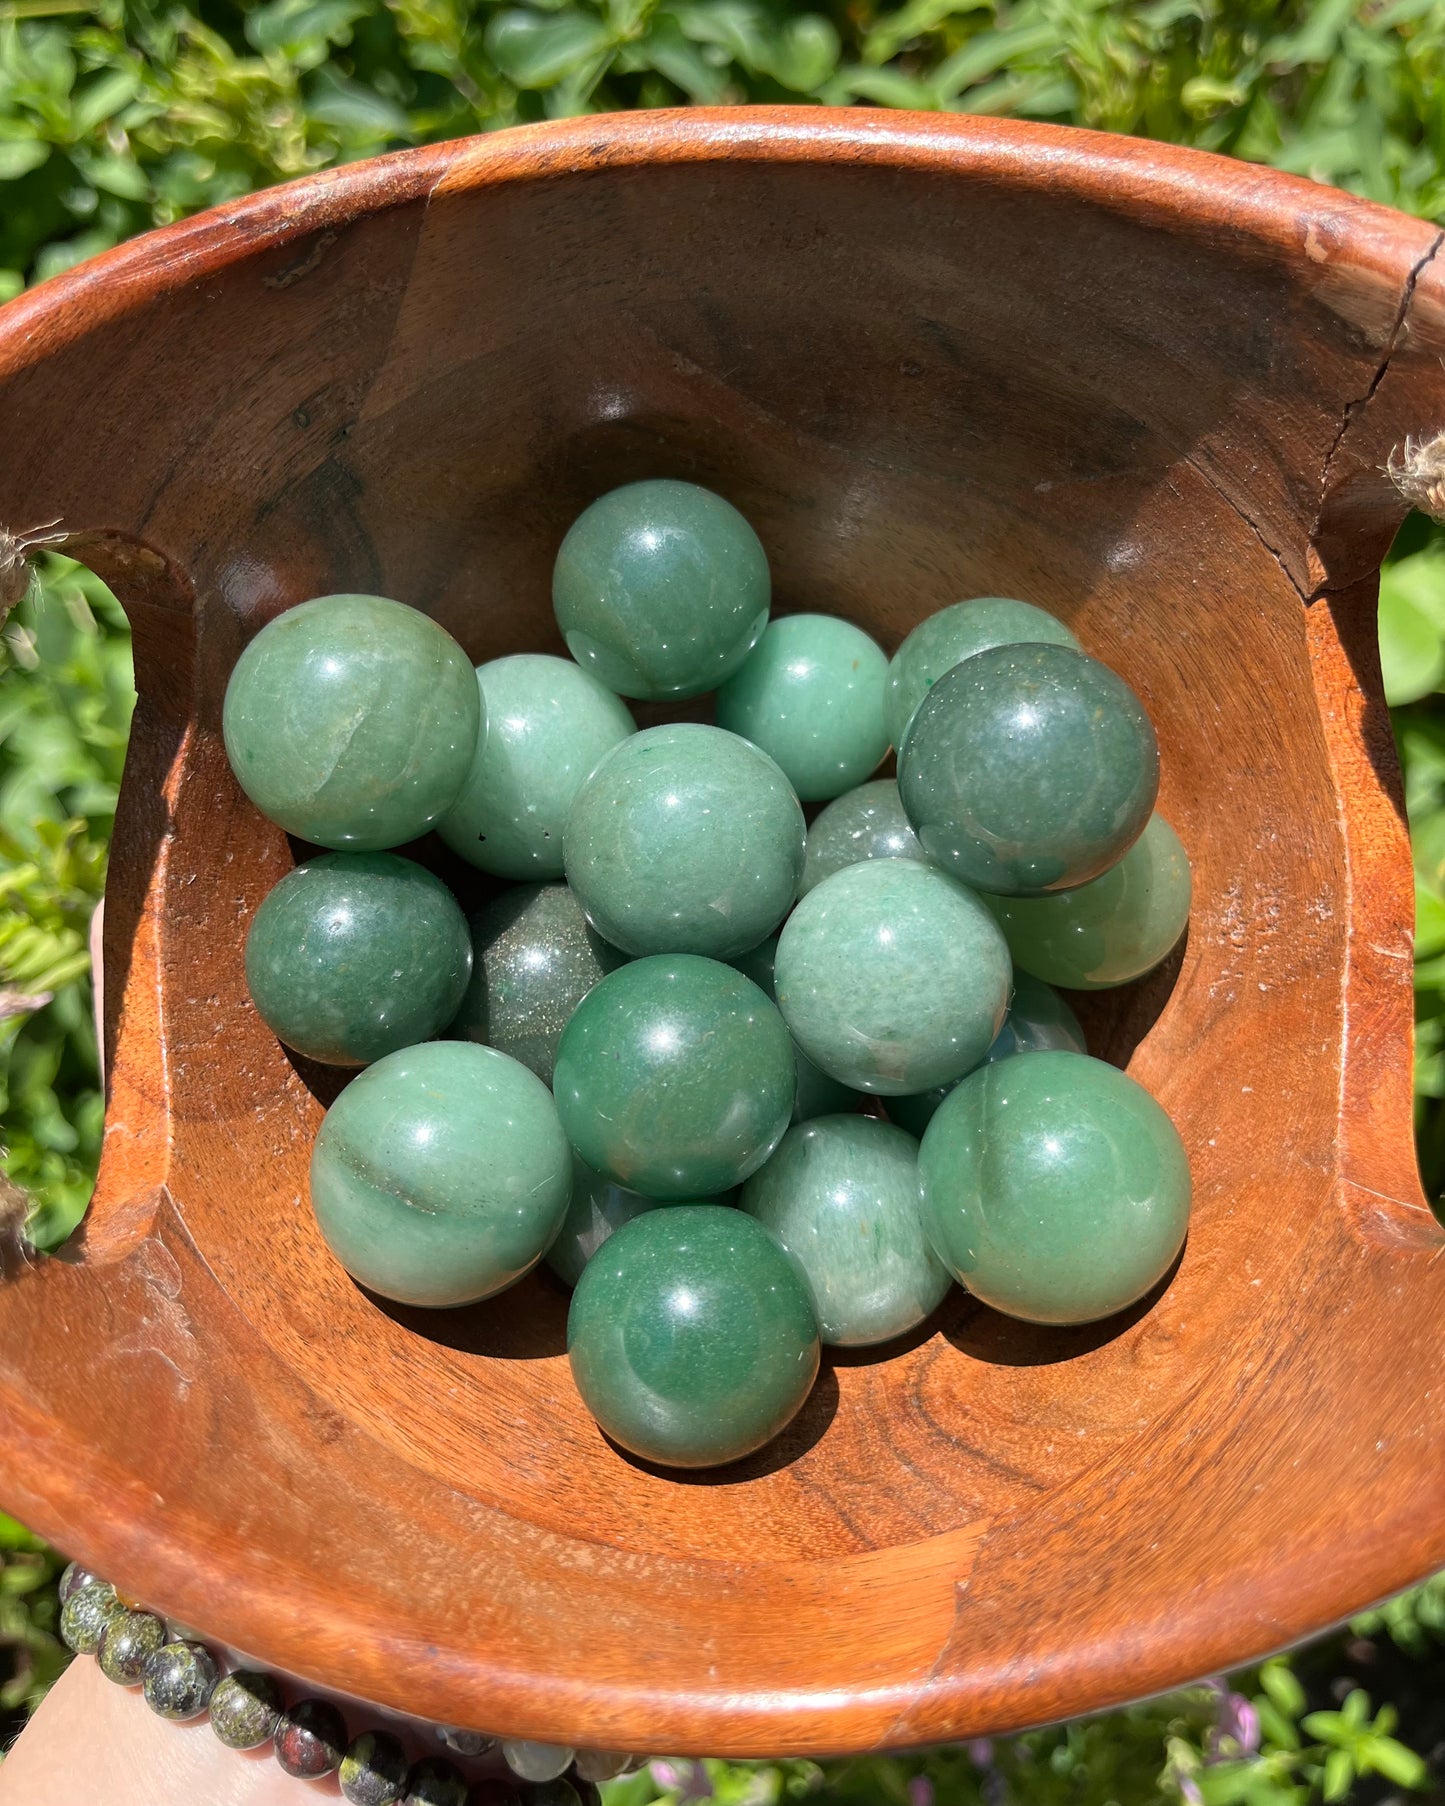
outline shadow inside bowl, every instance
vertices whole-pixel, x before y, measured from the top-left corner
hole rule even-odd
[[[1067,991],[1063,993],[1079,1018],[1090,1054],[1126,1071],[1140,1043],[1148,1036],[1170,1003],[1177,984],[1189,944],[1188,928],[1170,954],[1154,969],[1131,983],[1092,992]]]
[[[357,1287],[372,1304],[401,1327],[435,1345],[461,1353],[506,1360],[533,1360],[559,1356],[566,1353],[566,1327],[570,1295],[547,1269],[537,1267],[505,1292],[474,1304],[451,1309],[431,1309],[401,1304]]]
[[[670,1467],[642,1459],[623,1448],[599,1429],[598,1433],[623,1460],[641,1472],[676,1483],[701,1487],[722,1487],[744,1484],[784,1470],[822,1440],[837,1413],[840,1400],[839,1385],[826,1355],[812,1389],[797,1415],[775,1438],[753,1454],[721,1466],[694,1469]]]
[[[963,1354],[993,1366],[1034,1367],[1057,1365],[1094,1353],[1127,1332],[1148,1315],[1173,1282],[1185,1254],[1182,1248],[1165,1275],[1141,1298],[1124,1310],[1096,1322],[1070,1326],[1048,1326],[1015,1319],[991,1308],[959,1287],[954,1290],[942,1306],[943,1318],[937,1325],[946,1340]]]

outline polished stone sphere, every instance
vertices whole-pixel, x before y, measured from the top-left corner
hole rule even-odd
[[[541,654],[518,654],[479,666],[476,675],[489,732],[477,751],[457,799],[437,826],[441,837],[459,856],[485,872],[516,880],[555,880],[563,874],[563,836],[570,808],[582,784],[608,750],[636,731],[627,707],[593,675],[568,660]]]
[[[880,647],[862,630],[835,616],[802,613],[773,620],[748,658],[718,691],[716,724],[755,743],[775,760],[801,799],[809,801],[835,798],[865,780],[886,755],[890,741],[884,721],[884,692],[888,663]]]
[[[1157,966],[1174,948],[1188,925],[1192,886],[1189,859],[1174,830],[1157,812],[1125,856],[1103,875],[1080,887],[1037,898],[990,897],[985,899],[1002,928],[1014,958],[1050,982],[1077,990],[1096,990],[1130,982]]]
[[[860,1094],[824,1073],[794,1042],[794,1050],[797,1073],[797,1085],[792,1121],[798,1122],[822,1115],[831,1115],[857,1109],[861,1102]],[[778,937],[772,936],[758,947],[727,962],[748,977],[771,998],[775,998],[775,962]]]
[[[1024,1052],[1058,1050],[1087,1053],[1087,1046],[1082,1028],[1070,1006],[1046,984],[1015,966],[1013,995],[1005,1022],[985,1056],[990,1062]],[[888,1118],[920,1139],[943,1100],[959,1081],[908,1097],[889,1098],[887,1105]]]
[[[357,1281],[385,1297],[417,1306],[449,1307],[488,1297],[514,1283],[539,1260],[559,1229],[571,1194],[571,1154],[552,1098],[543,1082],[516,1061],[492,1049],[458,1041],[441,1041],[406,1049],[377,1062],[345,1087],[323,1119],[311,1162],[311,1195],[319,1226],[332,1251]]]
[[[861,1347],[890,1340],[921,1324],[940,1303],[952,1280],[924,1236],[920,1219],[917,1140],[899,1128],[859,1114],[823,1116],[792,1127],[770,1159],[744,1186],[741,1203],[796,1261],[808,1283],[823,1344]]]
[[[780,933],[775,964],[777,1002],[790,1031],[803,1050],[826,1074],[853,1088],[885,1096],[905,1096],[957,1079],[982,1060],[1004,1021],[1010,996],[1011,969],[1006,942],[980,898],[945,874],[911,859],[880,859],[849,866],[831,875],[803,898]]]
[[[456,1014],[473,967],[466,920],[450,891],[438,878],[413,861],[388,853],[329,853],[310,859],[280,880],[258,908],[245,943],[247,987],[264,1021],[283,1043],[311,1059],[338,1066],[360,1066],[441,1033]]]
[[[848,865],[870,859],[907,858],[928,862],[904,810],[896,781],[882,778],[865,784],[837,798],[818,814],[808,829],[800,891],[806,894],[826,877]]]
[[[587,922],[568,885],[557,883],[510,887],[475,914],[471,921],[472,974],[451,1029],[456,1036],[494,1047],[516,1059],[551,1085],[560,1036],[582,999],[598,980],[625,962],[627,957],[605,943]]]
[[[568,1323],[568,1350],[578,1391],[605,1434],[644,1460],[670,1466],[703,1467],[736,1460],[767,1444],[796,1415],[812,1386],[819,1360],[817,1328],[806,1286],[794,1264],[758,1222],[740,1210],[697,1205],[647,1212],[620,1228],[585,1269],[573,1297]]]
[[[1009,895],[1035,895],[1077,886],[1100,875],[1121,858],[1144,830],[1159,787],[1159,756],[1154,731],[1139,699],[1115,673],[1086,655],[1063,646],[1019,643],[977,653],[936,681],[916,712],[900,758],[899,785],[904,807],[926,853],[940,868],[980,890]]]
[[[223,725],[226,752],[241,787],[264,815],[293,835],[317,845],[355,852],[393,849],[426,833],[455,802],[486,726],[470,659],[450,635],[422,612],[382,597],[337,594],[302,603],[271,620],[248,644],[232,671],[224,700]]]
[[[561,1037],[553,1086],[564,1129],[575,1150],[588,1165],[629,1189],[662,1200],[709,1198],[742,1182],[768,1157],[788,1126],[797,1088],[792,1044],[778,1009],[758,987],[730,966],[689,955],[642,958],[611,973],[588,993]]]
[[[978,597],[949,606],[928,617],[906,637],[890,663],[887,680],[886,721],[891,744],[901,749],[914,715],[931,686],[957,663],[996,646],[1019,643],[1051,643],[1082,650],[1074,634],[1063,623],[1043,609],[1012,598]]]
[[[754,530],[732,504],[696,484],[655,478],[614,489],[587,508],[569,530],[558,554],[553,577],[553,608],[566,645],[577,663],[621,696],[656,700],[685,698],[716,688],[738,668],[758,641],[768,620],[771,586],[767,558]]]
[[[648,1210],[664,1208],[684,1200],[659,1200],[628,1190],[594,1170],[574,1154],[572,1195],[564,1221],[546,1256],[546,1264],[566,1285],[575,1287],[588,1261],[608,1238],[626,1222]],[[731,1193],[695,1202],[734,1204],[735,1194]]]
[[[963,1081],[941,1105],[923,1137],[919,1161],[923,1226],[937,1254],[972,1294],[1005,1314],[1044,1324],[1079,1324],[1110,1316],[1140,1299],[1167,1273],[1182,1246],[1188,1225],[1191,1187],[1187,1154],[1172,1121],[1151,1095],[1120,1070],[1085,1055],[1049,1050],[989,1063]]]
[[[588,918],[605,940],[630,954],[689,952],[724,960],[748,950],[774,931],[796,897],[804,856],[805,824],[799,803],[782,772],[766,754],[739,737],[700,723],[679,723],[647,729],[623,741],[606,755],[579,792],[567,822],[566,875]]]

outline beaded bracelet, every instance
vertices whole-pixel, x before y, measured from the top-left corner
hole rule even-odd
[[[366,1730],[350,1740],[343,1714],[331,1702],[310,1696],[286,1705],[280,1683],[268,1673],[239,1669],[223,1674],[222,1663],[204,1644],[168,1627],[162,1618],[124,1602],[111,1584],[73,1561],[60,1577],[60,1637],[75,1654],[94,1654],[103,1673],[116,1684],[142,1688],[147,1703],[159,1717],[182,1723],[206,1714],[218,1739],[229,1748],[251,1751],[271,1741],[278,1764],[290,1776],[311,1779],[337,1772],[342,1796],[354,1806],[480,1806],[480,1797],[452,1762],[439,1755],[411,1763],[400,1741],[384,1730]],[[601,1806],[597,1783],[628,1772],[638,1759],[625,1755],[506,1740],[436,1725],[435,1736],[455,1755],[474,1759],[496,1750],[519,1783],[524,1806]]]

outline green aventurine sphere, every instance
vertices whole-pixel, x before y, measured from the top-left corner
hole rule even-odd
[[[483,664],[475,672],[489,733],[478,748],[458,798],[437,826],[442,839],[460,856],[485,872],[513,879],[554,880],[563,874],[563,835],[572,802],[585,779],[612,747],[635,732],[635,724],[625,705],[593,675],[567,660],[543,654],[519,654]]]
[[[449,1040],[405,1049],[377,1062],[345,1087],[323,1120],[311,1162],[311,1195],[319,1226],[333,1253],[359,1282],[386,1297],[411,1305],[449,1307],[488,1297],[512,1284],[539,1260],[561,1225],[571,1192],[571,1154],[552,1098],[542,1080],[495,1049]]]
[[[264,1021],[283,1043],[309,1058],[339,1066],[360,1066],[440,1033],[453,1018],[468,982],[473,960],[466,922],[452,894],[438,878],[412,861],[389,853],[330,853],[309,860],[281,879],[259,906],[247,936],[245,954],[246,983]]]
[[[834,798],[866,779],[882,760],[890,743],[884,719],[884,688],[889,664],[880,647],[863,631],[839,617],[800,613],[772,621],[743,665],[718,691],[716,724],[757,744],[776,761],[801,799],[808,801]]]
[[[753,1218],[738,1210],[698,1204],[648,1212],[623,1225],[588,1264],[574,1294],[568,1321],[568,1346],[572,1370],[580,1395],[604,1432],[635,1456],[668,1466],[701,1467],[737,1460],[766,1444],[797,1414],[816,1376],[819,1357],[817,1328],[807,1290],[791,1260]]]
[[[823,1072],[795,1043],[794,1050],[797,1073],[797,1084],[793,1115],[793,1122],[850,1111],[858,1107],[861,1100],[858,1093]],[[729,962],[775,1000],[775,962],[778,937],[773,936],[757,947]]]
[[[780,933],[775,965],[777,1003],[794,1038],[823,1071],[853,1088],[885,1096],[904,1096],[955,1080],[982,1060],[1003,1023],[1010,995],[1011,967],[1004,936],[979,898],[947,875],[917,861],[885,858],[849,866],[827,878],[803,898]]]
[[[913,716],[931,686],[957,663],[996,646],[1019,643],[1052,643],[1081,650],[1075,636],[1060,620],[1039,607],[1006,597],[978,597],[947,607],[927,618],[905,638],[890,663],[887,682],[886,718],[891,744],[901,749]]]
[[[553,1081],[557,1105],[569,1141],[587,1164],[633,1191],[664,1200],[706,1198],[739,1184],[762,1164],[784,1134],[794,1105],[795,1073],[792,1043],[777,1008],[754,983],[728,965],[690,955],[642,958],[608,975],[585,997],[561,1038]]]
[[[940,1258],[977,1298],[1006,1314],[1045,1324],[1078,1324],[1109,1316],[1139,1299],[1170,1269],[1187,1231],[1191,1186],[1187,1156],[1172,1121],[1150,1094],[1118,1069],[1084,1055],[1048,1050],[989,1063],[965,1079],[941,1105],[922,1141],[919,1164],[924,1229]]]
[[[935,683],[914,716],[900,760],[899,785],[904,807],[927,854],[942,869],[980,890],[1007,895],[1034,895],[1072,887],[1096,877],[1123,856],[1147,824],[1159,786],[1159,754],[1153,729],[1138,697],[1118,676],[1097,661],[1062,645],[1022,644],[997,647],[970,657]]]
[[[1057,1050],[1087,1053],[1087,1046],[1082,1028],[1070,1006],[1048,986],[1015,966],[1013,995],[1005,1022],[985,1056],[988,1061],[1002,1060],[1023,1052]],[[908,1097],[890,1098],[887,1105],[889,1119],[920,1139],[944,1098],[956,1087],[954,1083]]]
[[[560,1036],[585,994],[608,972],[627,962],[625,956],[602,940],[587,922],[569,886],[558,884],[512,886],[475,914],[471,921],[472,975],[452,1025],[455,1036],[494,1047],[516,1059],[551,1085]]]
[[[1050,982],[1078,990],[1101,989],[1129,982],[1153,968],[1172,951],[1187,926],[1192,898],[1189,858],[1173,829],[1157,812],[1125,856],[1105,874],[1077,888],[1038,898],[985,898],[1008,940],[1014,958]]]
[[[910,858],[926,863],[926,857],[903,808],[896,782],[890,778],[864,784],[833,801],[817,815],[808,830],[800,890],[805,894],[833,872],[853,863],[880,858]]]
[[[307,842],[343,850],[376,852],[403,844],[427,832],[456,800],[486,726],[470,659],[448,633],[419,611],[383,597],[337,594],[302,603],[271,620],[248,644],[231,673],[224,701],[223,728],[227,755],[242,789],[266,817]]]
[[[672,1201],[647,1197],[627,1189],[594,1170],[574,1154],[572,1195],[564,1221],[545,1257],[547,1266],[566,1284],[575,1288],[583,1270],[599,1248],[619,1227],[646,1211],[669,1207]],[[731,1195],[697,1201],[721,1205],[733,1203]]]
[[[762,545],[744,517],[723,498],[692,484],[668,478],[628,484],[596,500],[572,525],[558,553],[553,580],[554,609],[565,643],[578,664],[623,696],[654,700],[683,698],[714,689],[735,671],[759,640],[768,619],[771,592],[769,567]]]
[[[857,1347],[889,1340],[917,1326],[936,1308],[952,1282],[924,1236],[919,1215],[918,1143],[903,1130],[862,1115],[823,1116],[790,1129],[773,1156],[743,1187],[742,1208],[760,1221],[797,1262],[809,1286],[823,1343]]]
[[[805,823],[797,798],[773,759],[738,736],[703,724],[681,723],[647,729],[625,740],[608,753],[580,790],[567,822],[566,875],[587,916],[604,939],[631,955],[689,952],[725,960],[751,948],[775,930],[797,894],[804,853]]]

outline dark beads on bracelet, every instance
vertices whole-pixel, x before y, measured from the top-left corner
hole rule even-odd
[[[104,1586],[108,1584],[97,1574],[83,1567],[80,1563],[71,1561],[63,1571],[58,1584],[59,1599],[62,1607],[73,1594],[86,1586]]]
[[[526,1785],[523,1790],[523,1806],[584,1806],[583,1789],[588,1784],[580,1784],[569,1777],[559,1777],[550,1780]]]
[[[306,1698],[299,1701],[284,1713],[275,1734],[275,1757],[285,1772],[297,1778],[318,1778],[337,1770],[346,1752],[348,1740],[344,1721],[339,1711],[325,1700]]]
[[[259,1671],[237,1670],[221,1681],[211,1696],[209,1710],[211,1726],[218,1739],[229,1748],[244,1750],[260,1747],[274,1736],[284,1709],[282,1695],[277,1683],[268,1675]]]
[[[468,1806],[469,1786],[452,1763],[443,1758],[433,1757],[421,1761],[411,1770],[402,1806]]]
[[[185,1722],[206,1712],[219,1679],[219,1671],[214,1658],[202,1644],[189,1641],[171,1641],[152,1652],[144,1661],[142,1683],[146,1702],[158,1716],[174,1722]]]
[[[496,1748],[499,1741],[496,1737],[455,1727],[436,1726],[437,1736],[445,1747],[454,1754],[469,1758],[475,1758],[486,1754]]]
[[[353,1806],[395,1806],[404,1799],[409,1769],[408,1758],[400,1743],[385,1732],[365,1732],[352,1741],[340,1765],[339,1780],[342,1796]]]
[[[167,1637],[164,1621],[150,1613],[122,1608],[113,1613],[103,1629],[96,1650],[97,1660],[106,1677],[120,1685],[133,1686],[141,1683],[147,1658],[166,1643]]]
[[[94,1581],[74,1589],[64,1604],[60,1616],[60,1634],[67,1647],[77,1654],[95,1653],[103,1632],[111,1617],[122,1610],[113,1587],[102,1581]]]
[[[505,1740],[500,1749],[512,1776],[468,1781],[448,1759],[433,1755],[409,1767],[404,1746],[387,1731],[367,1731],[347,1745],[347,1727],[341,1712],[326,1699],[304,1698],[285,1711],[282,1689],[271,1675],[242,1669],[221,1678],[218,1660],[200,1640],[124,1599],[94,1573],[72,1562],[61,1577],[61,1635],[75,1653],[95,1653],[106,1676],[121,1685],[143,1685],[147,1703],[160,1717],[181,1722],[207,1714],[218,1741],[235,1750],[256,1749],[273,1739],[278,1766],[295,1778],[321,1778],[339,1769],[340,1793],[351,1806],[603,1806],[597,1781],[628,1771],[637,1758],[572,1748]],[[497,1748],[497,1738],[455,1727],[435,1726],[432,1733],[454,1754],[472,1758]]]

